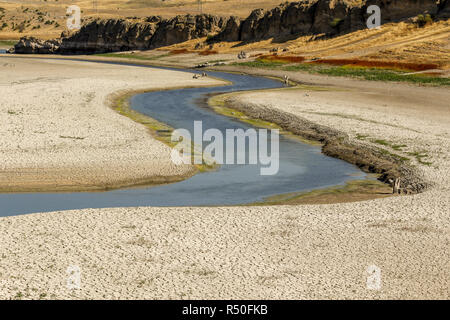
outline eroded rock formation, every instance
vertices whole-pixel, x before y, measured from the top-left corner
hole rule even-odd
[[[448,8],[448,0],[392,0],[367,0],[358,5],[352,5],[343,0],[306,0],[299,2],[285,3],[267,11],[260,9],[254,10],[247,19],[241,22],[239,32],[229,32],[225,30],[216,37],[220,40],[231,41],[256,41],[269,38],[284,37],[312,34],[321,34],[330,36],[342,33],[355,31],[366,27],[366,22],[368,18],[367,9],[370,5],[378,5],[381,10],[382,23],[394,22],[426,13],[435,16],[441,16]]]
[[[162,19],[158,17],[149,17],[144,20],[109,19],[105,20],[99,19],[90,21],[84,24],[80,30],[69,35],[63,33],[60,39],[45,41],[30,37],[23,37],[15,47],[15,53],[57,53],[68,54],[97,53],[132,50],[142,50],[155,48],[182,42],[196,38],[203,37],[220,32],[226,24],[229,19],[211,15],[204,14],[195,16],[191,15],[177,16],[170,19]]]
[[[380,6],[382,23],[393,22],[423,14],[429,14],[433,17],[450,18],[450,0],[365,0],[358,4],[353,4],[347,0],[304,0],[302,1],[282,4],[270,10],[256,9],[244,21],[236,17],[220,17],[206,14],[198,15],[179,15],[169,19],[163,19],[157,15],[140,20],[111,19],[105,20],[93,20],[85,23],[79,31],[71,34],[62,34],[60,39],[45,41],[30,37],[22,38],[15,47],[15,53],[60,53],[64,54],[93,53],[151,49],[174,44],[197,38],[214,35],[208,41],[241,41],[248,42],[271,38],[290,38],[308,34],[330,36],[366,28],[367,7],[374,4]]]

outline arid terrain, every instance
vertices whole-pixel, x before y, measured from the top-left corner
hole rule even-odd
[[[77,5],[81,8],[83,17],[88,18],[92,17],[109,18],[144,17],[154,15],[159,15],[165,17],[171,17],[178,14],[199,14],[200,12],[218,15],[236,15],[244,18],[255,8],[269,9],[277,5],[282,1],[276,0],[203,0],[202,8],[198,6],[197,0],[172,0],[168,1],[154,0],[123,1],[117,0],[99,0],[95,1],[89,0],[46,0],[0,0],[0,39],[17,39],[26,35],[32,35],[47,39],[59,36],[66,28],[66,9],[71,5]],[[8,24],[2,28],[3,23]]]
[[[356,64],[367,61],[372,62],[373,68],[390,69],[399,71],[403,70],[419,73],[424,73],[435,76],[450,77],[450,20],[437,22],[426,27],[418,27],[413,23],[393,23],[385,25],[379,30],[362,30],[328,39],[310,41],[310,36],[305,36],[289,41],[278,43],[268,40],[245,44],[238,42],[222,42],[209,45],[202,45],[205,39],[198,39],[153,50],[123,54],[119,54],[115,57],[146,59],[163,64],[185,66],[193,66],[204,63],[222,64],[244,63],[264,58],[270,58],[272,62],[285,64],[285,66],[308,65],[306,62],[319,59],[329,63],[336,61],[341,66]],[[247,59],[237,59],[237,54],[244,50],[248,55]],[[280,67],[275,64],[266,66],[256,65],[254,67]],[[416,66],[426,65],[424,69],[414,70]],[[299,67],[297,71],[307,71]]]
[[[426,186],[415,194],[386,195],[386,189],[392,190],[392,183],[387,183],[377,196],[348,194],[341,198],[342,188],[331,188],[311,193],[291,195],[289,199],[270,206],[257,205],[228,207],[144,207],[89,209],[31,214],[0,218],[0,298],[7,299],[450,299],[450,196],[450,78],[450,20],[437,19],[423,23],[416,17],[385,24],[379,29],[363,29],[331,36],[304,35],[281,39],[270,38],[257,41],[213,41],[207,36],[150,50],[130,50],[76,56],[80,59],[130,62],[142,64],[182,67],[201,67],[203,71],[217,70],[288,79],[291,87],[273,90],[232,93],[222,98],[227,107],[262,115],[283,114],[293,122],[321,126],[348,139],[353,145],[370,148],[395,159],[411,171]],[[170,148],[156,139],[141,121],[133,122],[119,109],[113,110],[111,102],[120,94],[136,90],[158,90],[175,87],[216,85],[223,82],[210,78],[193,79],[190,73],[129,66],[70,61],[63,56],[0,54],[0,119],[4,125],[0,129],[0,191],[28,191],[90,189],[178,180],[194,174],[193,166],[174,166],[170,159]],[[5,20],[20,24],[25,19],[33,19],[20,33],[9,26],[0,30],[0,39],[16,40],[23,35],[33,35],[43,39],[57,38],[63,29],[66,1],[1,1],[0,27]],[[93,9],[91,1],[73,1],[82,7],[85,15],[108,18],[199,13],[195,1],[105,1]],[[245,17],[256,7],[271,9],[278,1],[205,1],[202,12]],[[81,288],[67,288],[69,266],[77,266],[81,272]],[[381,271],[381,287],[375,291],[366,285],[373,265]],[[11,42],[0,42],[0,48],[11,47]]]
[[[389,91],[390,84],[302,75],[298,73],[294,80],[305,80],[322,85],[334,81],[334,86],[325,91],[303,88],[254,94],[240,94],[234,99],[260,107],[279,109],[348,133],[355,141],[375,144],[390,151],[410,156],[413,165],[433,187],[423,193],[354,203],[258,207],[198,208],[117,208],[34,214],[0,219],[1,242],[0,297],[13,299],[94,298],[102,299],[165,298],[299,299],[304,298],[394,298],[405,299],[428,298],[449,299],[449,241],[448,154],[450,113],[445,102],[450,98],[445,88],[420,88],[410,85],[397,85]],[[77,129],[89,126],[90,117],[82,117],[88,105],[85,100],[72,100],[81,106],[67,113],[63,99],[32,93],[32,87],[44,82],[46,91],[57,91],[63,83],[74,83],[83,75],[84,63],[77,63],[76,70],[56,82],[59,66],[72,68],[74,62],[45,60],[31,66],[29,59],[10,59],[16,71],[14,78],[2,80],[2,91],[28,87],[29,94],[21,96],[21,104],[14,107],[12,95],[6,96],[5,104],[13,109],[3,115],[8,118],[8,161],[10,165],[32,160],[43,150],[59,149],[62,154],[101,139],[101,135],[88,135],[84,141],[73,138],[82,134]],[[147,145],[146,154],[153,159],[145,168],[166,168],[170,161],[161,144],[161,154],[154,149],[159,144],[139,125],[117,115],[101,100],[93,111],[106,115],[122,126],[118,139],[123,139],[123,133],[138,133],[142,137],[132,146]],[[26,105],[45,105],[47,97],[52,99],[52,108],[60,111],[55,123],[67,114],[66,125],[76,118],[76,126],[37,128],[45,134],[26,129],[25,123],[40,122]],[[89,96],[94,85],[107,85],[106,80],[99,81],[98,75],[119,72],[122,76],[129,67],[89,66],[89,75],[84,75],[84,87],[77,87],[77,96],[67,92],[72,98]],[[82,288],[70,291],[65,284],[67,278],[66,269],[71,265],[77,265],[82,271]],[[378,291],[367,290],[367,268],[372,265],[379,267],[382,273],[382,289]],[[57,156],[53,151],[38,161],[21,166],[35,167]],[[108,90],[128,87],[122,80],[108,80]],[[172,77],[184,81],[183,74],[174,72]],[[43,147],[38,149],[24,144],[32,142]],[[34,72],[45,74],[38,82]],[[97,124],[95,133],[107,129]],[[86,146],[95,155],[102,151]],[[136,74],[143,75],[148,71],[140,69]],[[167,78],[168,74],[164,72],[157,76]],[[430,92],[437,98],[428,100]],[[62,135],[74,136],[63,140]],[[401,97],[410,94],[410,100]]]
[[[429,15],[424,8],[431,8],[432,0],[423,5],[423,11],[419,8],[412,11],[412,15],[396,21],[396,15],[385,8],[382,16],[395,21],[388,21],[379,29],[364,29],[348,32],[329,27],[330,22],[325,19],[316,30],[279,37],[261,37],[255,33],[255,40],[248,29],[252,22],[250,12],[257,8],[265,9],[265,14],[280,3],[276,1],[243,1],[239,0],[221,1],[204,1],[201,12],[224,18],[235,15],[244,21],[250,19],[245,28],[245,38],[250,40],[233,41],[231,34],[235,31],[231,25],[226,27],[215,21],[218,25],[207,30],[188,30],[189,22],[184,18],[173,22],[182,29],[161,30],[171,34],[172,41],[160,35],[153,46],[164,52],[165,56],[152,50],[132,53],[141,58],[149,57],[153,60],[157,56],[160,63],[176,64],[182,61],[184,65],[207,62],[233,63],[239,51],[245,51],[249,61],[277,55],[273,62],[280,62],[280,56],[284,56],[282,62],[309,62],[319,60],[324,65],[357,66],[409,71],[434,76],[448,77],[450,66],[450,22],[448,18],[448,9],[442,9],[439,16]],[[196,16],[200,13],[198,4],[195,0],[179,1],[136,1],[120,2],[107,0],[95,2],[91,1],[65,1],[1,0],[0,5],[0,48],[10,48],[22,36],[32,36],[42,39],[51,39],[58,38],[62,31],[67,31],[65,9],[72,4],[80,5],[84,23],[88,23],[94,18],[102,18],[105,24],[109,21],[104,19],[120,18],[127,22],[122,26],[131,30],[117,34],[117,27],[104,26],[98,30],[99,26],[93,25],[83,37],[75,37],[74,41],[84,41],[88,35],[91,42],[98,38],[112,37],[109,41],[122,42],[122,37],[136,37],[132,28],[151,16],[161,16],[168,19],[177,15],[191,14]],[[230,28],[230,39],[210,41],[214,35],[220,32],[220,28]],[[338,1],[331,1],[329,10],[337,10],[336,13],[328,12],[327,5],[319,12],[325,15],[343,15],[332,5]],[[341,1],[353,9],[365,2],[357,0]],[[194,55],[171,57],[169,53],[193,53]],[[405,2],[402,8],[406,11],[417,4]],[[143,42],[152,35],[143,33]],[[126,51],[127,43],[117,47]],[[393,10],[398,10],[400,4],[393,4]],[[370,65],[358,63],[362,61],[371,61]],[[257,13],[255,17],[260,20],[262,13]],[[257,27],[271,28],[258,21],[262,25]],[[147,28],[145,22],[140,28]],[[298,23],[302,23],[300,14]],[[197,28],[204,28],[204,23]],[[169,46],[164,44],[170,42]]]
[[[145,127],[138,126],[131,120],[118,114],[113,110],[105,107],[105,103],[111,103],[111,94],[121,91],[147,89],[162,89],[173,87],[212,85],[221,83],[210,78],[198,80],[192,79],[192,75],[187,73],[108,65],[98,65],[93,69],[90,63],[49,60],[24,59],[1,57],[0,72],[0,118],[3,124],[0,130],[3,137],[0,144],[0,155],[1,161],[0,190],[12,192],[24,191],[57,190],[61,191],[76,190],[100,190],[112,187],[177,181],[193,174],[195,170],[190,166],[176,166],[170,161],[161,161],[157,158],[169,159],[171,149],[158,141],[142,138],[148,136]]]

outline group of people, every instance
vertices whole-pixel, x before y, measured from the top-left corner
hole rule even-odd
[[[239,51],[238,58],[239,59],[247,59],[248,57],[247,53],[243,51],[241,51],[240,53]]]
[[[201,75],[197,74],[194,74],[193,78],[195,79],[199,79],[201,77],[207,77],[207,73],[206,72],[202,72],[202,73]]]

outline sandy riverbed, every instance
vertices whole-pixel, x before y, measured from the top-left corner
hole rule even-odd
[[[0,65],[0,120],[2,124],[0,128],[0,190],[12,191],[101,189],[109,187],[176,180],[192,173],[193,169],[189,166],[174,166],[171,161],[166,161],[170,155],[170,149],[160,142],[150,138],[148,133],[144,127],[118,114],[106,106],[107,98],[110,94],[119,90],[160,89],[185,86],[221,84],[216,80],[207,78],[192,80],[192,74],[164,70],[69,61],[51,60],[21,59],[2,57]]]
[[[375,99],[366,98],[358,92],[319,92],[310,90],[243,94],[237,97],[244,103],[253,103],[283,110],[349,133],[351,137],[365,135],[368,144],[373,139],[384,139],[394,143],[407,145],[402,152],[427,150],[429,165],[413,162],[426,178],[435,182],[433,188],[423,194],[344,204],[265,207],[210,208],[120,208],[34,214],[0,219],[0,298],[234,298],[289,299],[314,298],[450,298],[449,221],[449,114],[447,109],[432,103],[424,104],[419,100],[411,106],[380,96]],[[381,269],[381,291],[367,290],[367,267],[374,264]],[[77,265],[81,271],[81,290],[68,290],[66,269],[71,265]],[[22,153],[12,147],[21,142],[21,134],[10,134],[8,144],[16,153],[8,153],[10,163],[26,161]],[[33,100],[44,98],[41,94],[24,95],[28,100],[21,99],[24,114],[32,106]],[[117,130],[142,130],[119,117],[126,125],[104,133],[118,136]],[[162,153],[153,163],[163,166],[167,165],[167,153]],[[428,91],[412,90],[426,100]],[[95,81],[84,89],[92,93]],[[74,130],[63,135],[77,135],[82,133]],[[74,121],[75,115],[71,114],[65,121]],[[150,137],[146,143],[156,144]],[[106,68],[98,74],[110,72]],[[15,95],[6,101],[15,101]]]

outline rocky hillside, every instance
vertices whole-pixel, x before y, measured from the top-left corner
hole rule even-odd
[[[136,22],[119,19],[105,20],[99,20],[89,23],[82,27],[80,31],[61,40],[60,53],[87,53],[117,51],[123,51],[137,49],[143,50],[156,48],[186,41],[195,38],[207,37],[210,34],[219,32],[223,27],[226,20],[219,17],[205,14],[195,16],[189,15],[181,16],[177,16],[171,19],[164,20],[159,17],[150,17],[142,22]]]
[[[450,0],[366,0],[353,3],[345,0],[305,0],[298,2],[282,4],[268,11],[256,9],[244,21],[237,17],[220,17],[206,14],[177,16],[169,19],[153,16],[141,21],[120,19],[96,20],[85,23],[81,29],[72,35],[63,33],[59,39],[44,41],[28,37],[22,38],[14,48],[16,53],[60,53],[64,54],[93,53],[133,50],[143,50],[156,48],[174,44],[197,38],[209,36],[209,41],[239,41],[248,42],[271,38],[285,39],[308,34],[332,36],[365,28],[368,16],[366,12],[369,5],[376,4],[381,8],[382,18],[382,23],[393,22],[423,14],[428,14],[434,18],[450,18]]]
[[[179,16],[169,19],[162,19],[156,16],[150,17],[142,21],[120,19],[94,20],[84,24],[80,30],[72,34],[63,33],[59,39],[44,41],[31,37],[23,37],[15,46],[15,53],[60,53],[64,54],[95,53],[134,50],[146,50],[182,42],[195,38],[199,38],[220,32],[228,20],[221,17],[203,14],[195,16],[189,15]]]
[[[283,38],[309,34],[330,36],[355,31],[366,27],[366,22],[368,18],[367,7],[374,4],[379,6],[381,10],[382,23],[397,22],[407,18],[414,17],[420,14],[428,14],[432,17],[439,18],[450,18],[450,0],[371,0],[363,1],[357,5],[351,5],[347,1],[337,0],[306,0],[300,2],[282,4],[267,12],[261,9],[254,10],[243,22],[237,18],[229,19],[225,28],[215,39],[222,41],[256,41],[269,38]]]

